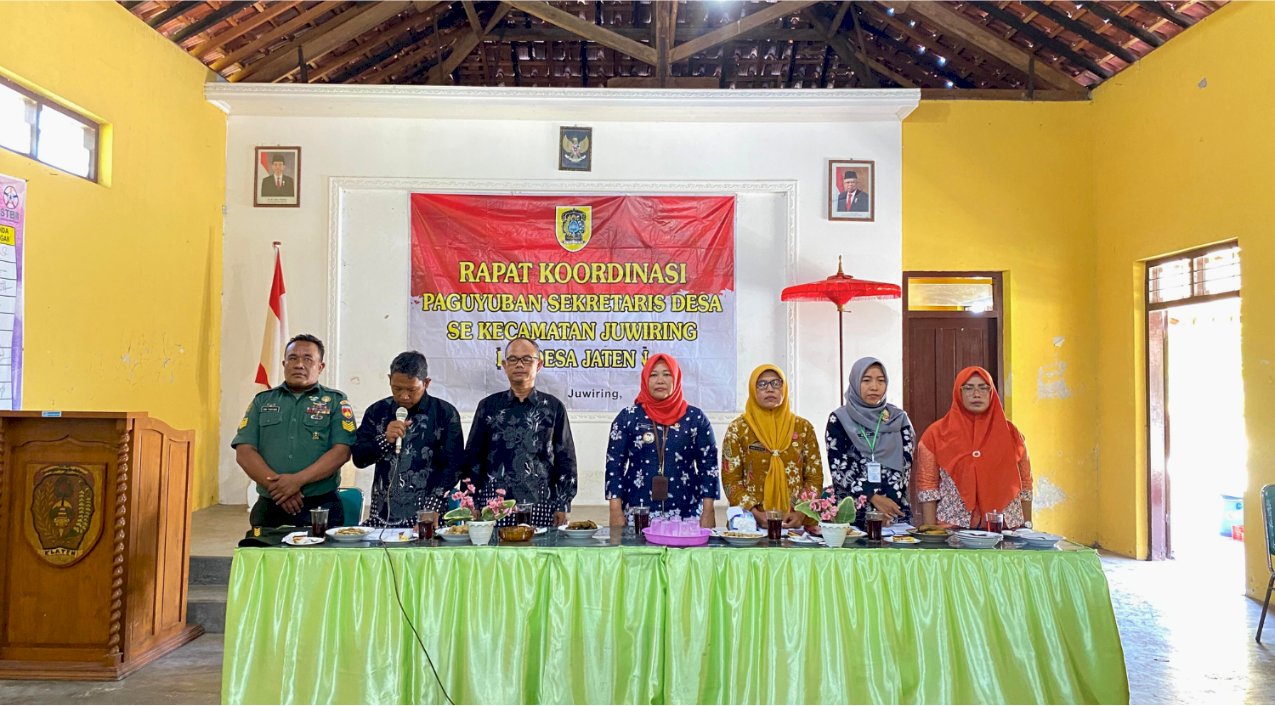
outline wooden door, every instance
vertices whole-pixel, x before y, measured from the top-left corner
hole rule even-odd
[[[905,318],[905,355],[904,404],[918,437],[933,422],[947,413],[952,401],[952,386],[957,373],[966,366],[977,365],[987,369],[1000,389],[1000,377],[998,329],[996,318],[983,315],[954,315],[946,313],[935,313],[931,315],[916,314]]]

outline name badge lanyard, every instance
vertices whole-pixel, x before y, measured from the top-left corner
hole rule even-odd
[[[870,457],[870,461],[867,465],[868,475],[869,482],[880,483],[881,479],[880,464],[876,462],[875,455],[875,448],[878,442],[881,422],[881,415],[878,415],[877,423],[870,440],[866,433],[866,428],[860,426],[858,433],[868,447]]]
[[[668,436],[668,428],[658,424],[653,424],[655,432],[658,464],[658,482],[653,478],[652,499],[655,500],[656,490],[656,485],[662,486],[662,492],[659,492],[661,505],[661,515],[665,514],[668,494],[667,481],[665,474],[665,448]]]

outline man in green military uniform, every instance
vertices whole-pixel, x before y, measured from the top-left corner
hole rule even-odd
[[[350,457],[356,429],[353,413],[344,392],[317,384],[324,366],[324,346],[320,339],[308,334],[294,336],[285,348],[284,384],[257,394],[249,406],[232,443],[238,464],[256,484],[259,497],[249,515],[253,527],[304,526],[309,524],[309,510],[320,507],[329,508],[329,526],[342,526],[346,520],[336,490],[339,483],[339,469]]]

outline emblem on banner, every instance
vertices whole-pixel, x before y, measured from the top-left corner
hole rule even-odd
[[[557,240],[562,247],[569,252],[577,252],[584,248],[589,242],[591,237],[591,206],[557,206],[556,233]]]
[[[96,466],[91,470],[80,466],[50,466],[37,471],[33,478],[26,535],[28,541],[42,559],[55,566],[64,567],[76,563],[92,549],[101,533],[103,523],[101,505],[104,470]]]

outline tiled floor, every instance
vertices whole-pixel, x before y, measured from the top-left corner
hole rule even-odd
[[[1113,556],[1103,557],[1125,652],[1132,703],[1202,704],[1221,703],[1275,703],[1275,617],[1268,621],[1265,646],[1256,644],[1253,638],[1261,606],[1242,595],[1242,560],[1240,543],[1217,539],[1170,562],[1140,562]],[[137,703],[219,703],[222,650],[222,635],[206,635],[118,683],[78,682],[0,681],[0,703]],[[197,553],[208,555],[228,554],[247,526],[244,506],[223,506],[196,513],[192,541]],[[605,518],[605,508],[580,509],[575,515],[597,520]]]

